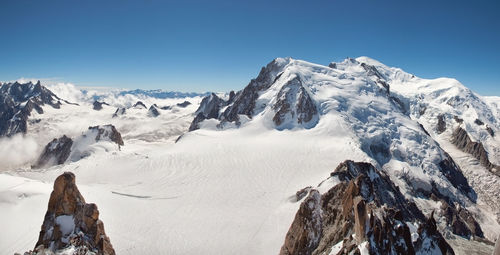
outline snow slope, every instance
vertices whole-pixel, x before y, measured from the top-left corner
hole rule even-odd
[[[474,213],[487,237],[492,241],[500,232],[494,201],[498,201],[498,179],[485,169],[476,170],[478,163],[449,144],[454,114],[464,119],[463,125],[473,138],[484,143],[492,161],[498,160],[499,139],[487,135],[486,124],[500,134],[497,99],[480,97],[453,79],[421,79],[396,68],[388,67],[372,59],[362,57],[324,66],[288,58],[275,60],[276,69],[269,72],[269,86],[258,91],[252,115],[238,114],[239,123],[208,119],[201,122],[198,130],[186,133],[175,143],[178,136],[187,131],[202,98],[160,99],[132,94],[103,96],[98,99],[111,104],[98,111],[92,109],[92,100],[68,88],[59,89],[81,105],[63,105],[61,109],[45,109],[46,113],[30,117],[41,121],[30,125],[27,136],[42,146],[52,139],[63,134],[76,137],[93,125],[112,124],[122,133],[125,144],[120,150],[102,150],[80,160],[51,168],[33,170],[26,165],[0,173],[0,224],[9,231],[0,231],[0,250],[10,254],[32,249],[36,241],[54,179],[64,171],[74,171],[79,189],[86,200],[97,204],[108,235],[118,254],[194,254],[272,254],[278,252],[299,205],[294,198],[297,191],[308,186],[317,187],[339,163],[347,159],[370,162],[388,173],[394,183],[427,214],[441,204],[426,199],[414,197],[412,191],[416,189],[430,190],[434,182],[440,192],[452,198]],[[301,88],[292,91],[308,94],[317,110],[310,122],[301,123],[288,111],[283,125],[277,126],[273,119],[276,114],[280,91],[298,77]],[[439,165],[447,156],[448,152],[461,167],[474,191],[458,185],[446,177]],[[194,103],[184,108],[175,106],[168,110],[161,110],[157,118],[148,117],[146,109],[130,107],[140,100],[148,107],[155,103],[159,106],[173,105],[187,100]],[[448,124],[445,132],[438,134],[436,130],[437,117],[444,113]],[[127,108],[124,115],[112,117],[118,106]],[[298,103],[281,98],[298,110]],[[410,174],[412,183],[403,181],[404,174]],[[485,125],[473,124],[476,119],[481,119]],[[220,114],[230,108],[233,104],[221,109]],[[360,63],[375,67],[376,72]]]

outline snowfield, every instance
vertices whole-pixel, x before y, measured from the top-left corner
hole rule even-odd
[[[60,110],[45,106],[43,114],[32,113],[27,135],[1,140],[0,154],[8,146],[26,155],[21,158],[0,156],[0,216],[0,252],[7,254],[26,251],[34,248],[55,178],[66,171],[74,172],[79,189],[86,201],[97,205],[108,236],[118,254],[278,254],[300,204],[295,198],[296,192],[308,186],[316,187],[323,193],[339,181],[329,177],[331,172],[346,159],[369,162],[386,172],[407,198],[413,200],[425,214],[438,209],[441,203],[409,195],[411,189],[431,190],[433,182],[440,192],[460,201],[476,218],[488,239],[494,241],[500,234],[500,178],[481,166],[475,158],[457,149],[450,141],[454,128],[462,126],[474,140],[483,143],[491,162],[500,166],[500,97],[480,97],[455,80],[446,78],[430,80],[416,77],[397,68],[388,67],[371,58],[361,57],[325,66],[288,58],[275,60],[280,69],[274,73],[274,84],[259,94],[253,118],[240,115],[241,125],[222,123],[216,119],[204,120],[197,131],[187,132],[202,97],[160,98],[149,95],[81,91],[69,85],[56,85],[49,87],[58,96],[79,105],[63,104]],[[53,139],[65,135],[75,138],[88,131],[88,126],[113,124],[122,135],[125,145],[119,150],[107,140],[94,143],[88,156],[69,160],[62,165],[41,169],[30,168],[45,145]],[[319,110],[308,123],[299,124],[290,114],[279,127],[274,126],[273,119],[280,89],[298,76],[305,90]],[[437,165],[446,157],[447,152],[461,168],[474,191],[466,194],[457,188],[446,178]],[[479,247],[485,252],[492,251],[492,246],[448,236],[456,252],[473,250]],[[160,113],[156,118],[148,114],[148,109],[133,106],[139,100],[148,108],[155,103]],[[436,128],[439,115],[443,115],[447,124],[445,132],[437,133]],[[91,109],[94,99],[108,103],[99,111]],[[379,73],[375,75],[362,67],[360,62],[376,67]],[[117,108],[126,108],[125,114],[112,117]],[[383,79],[390,84],[389,92],[377,79]],[[402,178],[403,173],[411,177],[412,183],[408,185]],[[75,146],[88,144],[84,139],[76,139]],[[490,127],[498,136],[490,136],[486,127]],[[176,105],[188,100],[190,105],[183,107]],[[462,118],[464,123],[456,123],[454,116]],[[479,118],[484,125],[473,124]],[[70,228],[63,218],[60,223]]]

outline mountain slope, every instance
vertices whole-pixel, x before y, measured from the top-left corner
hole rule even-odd
[[[100,205],[100,217],[106,224],[106,232],[118,254],[155,254],[167,252],[173,254],[271,254],[279,252],[296,215],[306,197],[317,198],[313,189],[321,196],[341,187],[339,177],[330,175],[338,165],[347,160],[372,164],[385,181],[374,186],[382,192],[397,190],[399,200],[414,204],[423,216],[434,215],[429,221],[422,219],[418,223],[429,222],[431,227],[418,231],[417,221],[405,222],[413,236],[443,236],[457,253],[474,251],[485,254],[491,253],[500,229],[494,205],[498,198],[498,177],[479,163],[474,156],[462,151],[451,143],[453,131],[460,125],[470,134],[471,141],[482,142],[490,160],[494,165],[498,136],[490,136],[487,126],[498,134],[498,111],[494,111],[494,99],[484,100],[450,79],[425,80],[367,58],[350,59],[325,66],[287,58],[280,58],[269,63],[249,85],[236,93],[211,94],[204,98],[187,99],[194,104],[179,107],[184,99],[164,101],[132,95],[101,97],[98,102],[106,102],[99,111],[93,109],[93,100],[77,105],[63,106],[63,111],[47,109],[47,114],[31,116],[42,120],[31,129],[36,134],[50,133],[52,138],[64,135],[78,136],[89,126],[111,123],[119,130],[126,145],[119,151],[101,151],[77,161],[38,170],[23,168],[0,174],[0,203],[5,210],[0,210],[0,219],[9,232],[0,232],[0,249],[9,253],[32,248],[40,225],[39,219],[55,178],[67,170],[76,174],[82,196]],[[400,210],[401,203],[390,204],[367,200],[378,208],[377,223],[388,222],[397,230],[397,221],[385,221],[383,215],[392,215],[393,209]],[[446,101],[456,96],[462,104],[470,104],[459,111],[451,112]],[[148,116],[148,110],[155,103],[160,114],[155,118]],[[323,248],[332,250],[340,244],[323,240]],[[117,108],[127,109],[122,115],[111,118]],[[132,107],[140,100],[146,107]],[[455,123],[454,115],[463,120],[461,124]],[[384,208],[384,203],[396,208]],[[478,118],[484,125],[475,124]]]

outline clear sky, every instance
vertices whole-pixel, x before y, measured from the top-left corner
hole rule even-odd
[[[500,95],[500,1],[429,1],[338,0],[194,1],[118,0],[114,1],[92,0],[80,1],[0,0],[0,80],[8,81],[22,77],[60,80],[82,86],[107,86],[125,88],[163,89],[185,91],[224,91],[241,89],[259,72],[260,68],[276,57],[290,57],[326,65],[332,61],[339,61],[347,57],[369,56],[391,66],[396,66],[424,78],[453,77],[482,95]]]

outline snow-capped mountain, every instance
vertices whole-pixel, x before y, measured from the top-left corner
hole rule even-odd
[[[65,87],[51,87],[55,95],[79,104],[63,104],[60,109],[44,108],[44,114],[34,113],[29,116],[26,137],[30,137],[46,148],[58,148],[47,143],[56,138],[64,140],[85,137],[89,126],[112,124],[122,136],[125,144],[120,150],[95,150],[76,160],[67,160],[48,168],[32,169],[26,164],[0,174],[0,204],[8,210],[0,210],[0,216],[9,233],[0,233],[0,249],[10,252],[33,249],[54,178],[67,171],[74,172],[79,181],[78,185],[85,198],[99,205],[100,216],[106,224],[106,232],[118,254],[198,253],[219,254],[332,254],[354,251],[375,253],[398,252],[423,254],[461,252],[491,253],[500,233],[500,178],[498,174],[499,159],[500,101],[498,97],[480,97],[452,78],[424,79],[366,57],[359,57],[325,66],[288,58],[275,59],[261,70],[258,76],[240,91],[174,99],[153,97],[138,93],[110,93],[99,96],[97,92],[79,91]]]
[[[0,84],[0,136],[11,136],[18,133],[27,133],[27,121],[33,110],[42,115],[43,111],[42,106],[49,105],[54,108],[59,109],[62,103],[68,103],[66,100],[62,100],[49,90],[41,85],[39,80],[35,85],[31,82],[23,84],[17,82],[11,83]]]
[[[498,176],[499,140],[494,136],[499,127],[499,114],[486,101],[455,80],[444,78],[434,80],[422,79],[396,68],[391,68],[367,57],[361,57],[356,59],[347,59],[339,63],[331,63],[328,67],[288,58],[274,60],[261,70],[259,76],[231,98],[225,100],[213,94],[203,100],[191,125],[191,131],[199,128],[221,130],[229,128],[245,128],[305,130],[327,136],[334,141],[337,132],[346,132],[355,142],[345,146],[352,146],[366,154],[366,160],[384,170],[411,201],[416,201],[422,211],[429,213],[433,209],[440,210],[437,214],[452,234],[464,237],[489,238],[493,241],[499,233],[498,192],[488,193],[481,190],[492,186],[478,183],[475,189],[468,183],[476,180],[470,171],[463,171],[445,149],[455,145],[449,150],[459,149],[480,161],[480,165],[490,171],[481,175],[492,179],[498,185]],[[490,205],[490,212],[480,212],[473,216],[466,207],[473,211],[492,200],[498,200]],[[457,226],[461,210],[464,219],[477,218],[485,221],[478,224],[475,219]],[[442,206],[428,208],[428,201],[438,201]],[[451,206],[461,208],[457,211],[444,210]],[[478,165],[463,164],[463,168],[472,168]],[[487,229],[484,233],[479,225]]]

